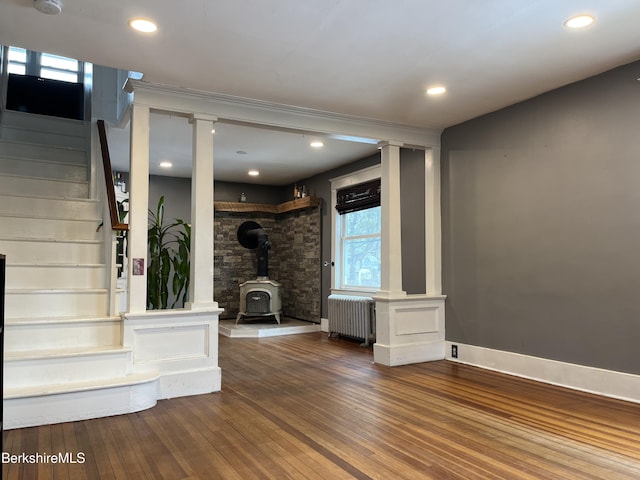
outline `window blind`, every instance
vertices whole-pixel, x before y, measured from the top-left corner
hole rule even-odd
[[[336,209],[339,214],[343,214],[375,207],[380,205],[380,199],[381,183],[380,178],[374,180],[346,187],[338,190],[336,200]]]

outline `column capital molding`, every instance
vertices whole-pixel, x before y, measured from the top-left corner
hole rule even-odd
[[[382,148],[391,147],[391,146],[396,147],[400,147],[404,146],[404,142],[397,141],[391,140],[384,140],[386,141],[382,141],[378,142],[377,146],[382,149]]]
[[[210,121],[215,124],[218,120],[218,117],[213,115],[202,113],[192,113],[189,118],[189,123],[193,123],[197,120]]]

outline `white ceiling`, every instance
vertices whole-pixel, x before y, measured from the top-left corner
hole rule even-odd
[[[640,58],[640,0],[317,0],[187,0],[63,0],[63,13],[55,16],[41,14],[32,7],[32,0],[0,0],[0,43],[77,58],[97,64],[143,72],[147,81],[419,126],[447,127]],[[268,183],[269,170],[280,180],[328,168],[371,152],[372,146],[354,146],[337,140],[326,143],[328,148],[352,146],[356,150],[324,159],[307,149],[288,156],[287,151],[268,152],[275,145],[300,142],[299,135],[272,138],[273,132],[240,130],[236,136],[230,126],[226,134],[216,132],[216,175],[254,161],[263,173],[258,181]],[[151,18],[160,25],[156,34],[144,35],[131,31],[126,22],[136,15]],[[563,26],[563,20],[579,12],[595,15],[596,23],[583,31],[570,31]],[[437,99],[425,96],[425,87],[435,83],[446,84],[448,92]]]

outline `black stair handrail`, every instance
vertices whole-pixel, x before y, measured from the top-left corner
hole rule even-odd
[[[121,223],[117,206],[113,176],[106,134],[105,124],[104,120],[97,120],[97,124],[100,142],[102,157],[102,161],[106,186],[107,196],[112,230],[119,231],[125,231],[129,230],[129,225],[125,223]]]

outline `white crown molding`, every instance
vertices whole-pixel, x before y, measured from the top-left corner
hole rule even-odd
[[[153,109],[191,115],[195,113],[217,116],[221,122],[250,124],[266,126],[274,129],[341,137],[348,137],[352,140],[373,143],[391,141],[410,146],[428,148],[439,147],[442,129],[396,123],[382,120],[324,111],[217,93],[208,92],[152,83],[139,80],[128,79],[123,89],[134,94],[134,103],[143,104]]]

